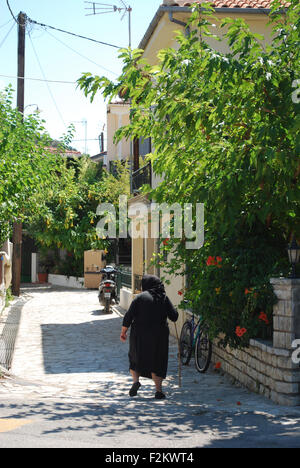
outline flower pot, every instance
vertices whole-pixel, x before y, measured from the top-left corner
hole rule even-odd
[[[38,279],[39,283],[47,283],[48,281],[48,273],[38,273]]]

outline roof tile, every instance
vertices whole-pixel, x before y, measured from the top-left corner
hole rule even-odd
[[[245,8],[262,9],[266,8],[267,10],[271,6],[272,0],[212,0],[212,6],[216,8]],[[194,0],[190,1],[184,0],[163,0],[163,6],[175,6],[184,7],[189,6],[196,2],[201,4],[203,0]],[[283,6],[287,6],[289,4],[284,0],[282,2]]]

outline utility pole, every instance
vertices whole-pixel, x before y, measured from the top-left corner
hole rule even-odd
[[[131,16],[132,10],[131,6],[129,6],[127,7],[128,17],[129,34],[129,46],[130,50],[132,46],[132,39],[131,22]]]
[[[17,107],[22,116],[24,112],[24,94],[25,86],[24,82],[25,72],[25,40],[26,18],[26,13],[20,12],[18,16],[18,71],[17,94]],[[20,295],[21,271],[22,245],[22,223],[18,220],[16,220],[13,225],[13,248],[12,271],[12,289],[13,295],[18,296]]]

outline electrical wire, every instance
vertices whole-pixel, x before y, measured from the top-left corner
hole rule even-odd
[[[97,43],[111,47],[118,49],[122,48],[121,46],[117,46],[112,44],[101,41],[96,40],[92,38],[89,38],[85,36],[80,35],[67,31],[48,25],[40,23],[31,19],[27,17],[27,20],[29,23],[38,25],[44,28],[48,28],[74,36],[80,38],[84,39]]]
[[[72,142],[76,142],[89,141],[99,141],[99,138],[95,138],[91,139],[76,139],[72,140]]]
[[[81,57],[92,63],[97,66],[110,73],[116,76],[119,76],[114,72],[95,62],[89,58],[85,56],[68,45],[59,39],[47,30],[45,30],[50,36],[59,42],[72,51]]]
[[[62,122],[67,129],[67,126],[59,109],[53,94],[49,85],[48,80],[47,80],[40,61],[36,51],[30,34],[29,33],[29,38],[35,55],[40,69],[45,81],[50,95],[52,99],[58,114]]]
[[[7,5],[11,15],[14,20],[18,25],[19,23],[17,19],[14,15],[11,8],[8,0],[6,0]]]
[[[1,29],[13,21],[13,19],[10,19],[9,21],[4,24],[0,26],[0,30]]]
[[[6,35],[0,44],[0,48],[2,47],[10,33],[15,27],[16,25],[14,22],[12,26],[10,29],[7,33]]]
[[[26,77],[22,77],[10,75],[6,75],[0,74],[0,77],[10,78],[17,79],[31,80],[36,81],[52,83],[67,84],[71,84],[73,85],[78,83],[74,81],[50,80],[37,78]]]

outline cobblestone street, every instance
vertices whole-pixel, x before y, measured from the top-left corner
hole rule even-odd
[[[0,418],[6,421],[11,417],[20,421],[20,426],[9,431],[2,430],[0,421],[0,447],[10,446],[123,447],[175,447],[300,446],[299,422],[300,418],[300,408],[280,407],[268,400],[232,383],[230,379],[211,369],[205,376],[197,373],[193,362],[182,370],[182,387],[178,388],[177,357],[177,343],[173,337],[170,342],[169,374],[164,386],[167,396],[166,401],[155,401],[154,396],[154,386],[151,380],[141,379],[142,386],[137,397],[130,399],[128,392],[131,382],[128,370],[128,343],[122,344],[119,339],[123,312],[117,307],[111,315],[104,315],[98,303],[97,291],[69,290],[42,286],[23,289],[23,296],[26,300],[23,306],[10,377],[0,381]]]

